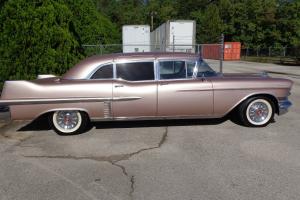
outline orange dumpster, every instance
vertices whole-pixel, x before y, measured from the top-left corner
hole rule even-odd
[[[241,47],[241,43],[239,42],[225,42],[224,45],[224,60],[240,60]]]

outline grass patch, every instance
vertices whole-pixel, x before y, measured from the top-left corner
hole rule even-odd
[[[257,57],[258,56],[243,56],[242,55],[241,60],[253,62],[270,63],[280,64],[287,65],[300,65],[300,60],[296,58],[286,57],[272,57],[264,56],[266,57],[261,56]]]

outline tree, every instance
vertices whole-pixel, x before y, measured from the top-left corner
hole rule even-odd
[[[72,17],[72,13],[67,6],[60,1],[49,0],[37,1],[29,3],[25,0],[13,0],[5,2],[0,14],[0,43],[0,66],[1,82],[8,79],[31,79],[35,78],[37,74],[45,73],[62,74],[81,57],[79,50],[79,44],[70,32],[69,27]]]
[[[81,45],[84,43],[100,44],[107,44],[119,42],[119,34],[116,27],[110,20],[99,13],[96,8],[92,0],[79,0],[75,1],[67,0],[38,0],[30,2],[23,0],[8,0],[1,6],[0,21],[0,67],[0,83],[9,79],[34,79],[37,74],[49,73],[59,75],[63,73],[86,55]]]
[[[197,42],[202,43],[215,43],[219,42],[219,40],[220,36],[223,31],[223,23],[219,15],[219,11],[217,6],[213,4],[210,4],[204,12],[200,11],[196,11],[192,13],[191,14],[192,18],[196,20],[197,24]]]
[[[278,40],[283,46],[296,46],[300,47],[300,1],[279,1],[277,14],[276,17],[276,26],[277,28],[280,32],[280,36]]]
[[[134,24],[145,24],[148,13],[145,10],[145,4],[143,0],[121,0],[123,1],[115,0],[97,0],[98,8],[100,12],[105,14],[107,16],[116,24],[120,31],[123,25]]]
[[[162,0],[151,0],[147,6],[147,8],[146,9],[148,14],[147,21],[146,23],[149,24],[151,15],[150,15],[152,11],[154,14],[154,28],[155,28],[169,20],[179,19],[178,16],[178,11],[176,8],[176,1],[170,0],[160,1]]]
[[[75,1],[71,0],[66,0],[68,6],[73,15],[72,16],[72,31],[76,36],[78,41],[83,44],[112,44],[120,42],[120,36],[116,25],[112,23],[109,19],[97,11],[96,4],[91,0],[79,0]]]

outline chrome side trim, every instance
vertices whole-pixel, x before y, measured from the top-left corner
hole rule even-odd
[[[278,106],[279,110],[278,111],[278,115],[282,115],[288,112],[288,108],[292,106],[292,104],[287,98],[283,100],[279,100],[278,102]]]
[[[262,87],[260,88],[241,88],[243,89],[239,88],[214,88],[215,91],[220,91],[227,90],[225,91],[230,90],[259,90],[257,89],[262,90],[277,89],[287,89],[283,87],[282,88],[278,87]]]
[[[176,90],[176,92],[193,92],[208,91],[213,91],[212,87],[211,89],[188,89]]]
[[[223,116],[204,116],[199,115],[195,116],[158,116],[160,117],[154,116],[149,116],[131,117],[123,117],[105,118],[93,118],[90,120],[94,122],[101,121],[131,121],[148,120],[168,120],[185,119],[209,119],[220,118]]]
[[[38,98],[18,99],[0,100],[0,105],[18,105],[37,104],[48,104],[67,103],[72,103],[91,102],[96,102],[115,101],[128,101],[141,99],[141,97],[121,97],[109,98],[89,97],[73,97],[71,98],[42,98],[36,99]]]
[[[131,96],[133,97],[115,97],[111,100],[114,101],[129,101],[141,99],[143,97],[137,97]]]
[[[104,104],[104,111],[103,109],[104,113],[104,118],[106,119],[110,119],[112,116],[112,112],[111,101],[105,101]]]

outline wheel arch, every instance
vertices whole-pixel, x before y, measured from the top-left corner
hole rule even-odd
[[[278,102],[277,98],[272,94],[266,93],[254,93],[256,94],[251,94],[247,96],[240,100],[237,104],[232,107],[232,109],[230,109],[228,113],[225,114],[228,114],[234,112],[239,106],[243,104],[243,102],[244,102],[249,99],[255,97],[263,97],[267,98],[273,102],[275,110],[273,111],[277,114],[279,113],[279,109]]]
[[[88,120],[90,120],[90,116],[88,111],[86,109],[78,108],[54,108],[56,109],[51,109],[43,112],[41,113],[36,117],[34,118],[36,119],[40,117],[45,115],[49,115],[57,111],[68,110],[75,110],[85,113],[88,118]]]

